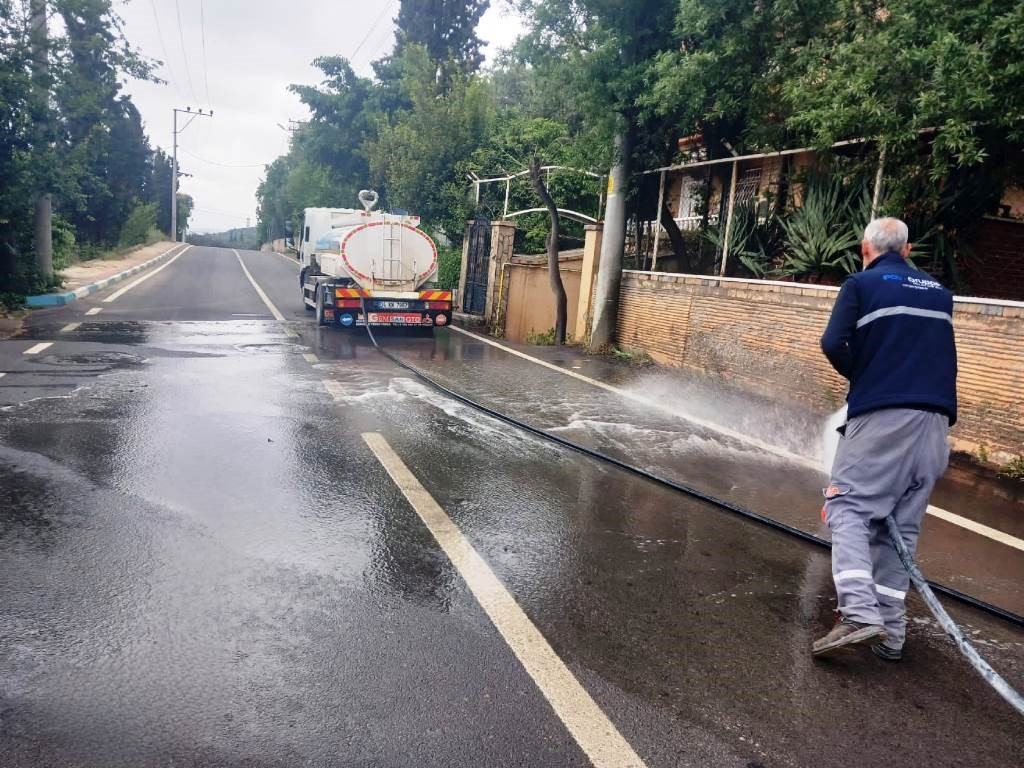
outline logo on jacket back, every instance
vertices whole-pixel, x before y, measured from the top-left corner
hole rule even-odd
[[[902,281],[903,278],[900,275],[889,273],[883,275],[883,280],[888,281]]]
[[[941,289],[942,287],[940,283],[934,280],[917,278],[911,276],[906,278],[908,283],[911,284],[908,287],[924,290],[931,289]]]

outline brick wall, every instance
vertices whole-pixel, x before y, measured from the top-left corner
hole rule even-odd
[[[832,370],[818,347],[838,288],[774,282],[626,271],[623,276],[618,321],[618,341],[623,346],[646,350],[657,362],[715,373],[756,391],[778,394],[823,408],[837,408],[845,398],[846,382]],[[977,455],[982,445],[992,460],[1002,463],[1024,451],[1024,303],[976,299],[957,299],[953,316],[958,345],[960,421],[953,433],[954,447]]]
[[[984,218],[974,243],[974,254],[964,264],[964,275],[972,294],[989,297],[1024,301],[1024,220]]]

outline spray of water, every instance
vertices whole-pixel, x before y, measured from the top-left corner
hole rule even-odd
[[[845,405],[836,411],[827,419],[822,437],[822,445],[821,462],[826,471],[830,471],[834,461],[840,437],[838,430],[847,420],[847,408]]]
[[[802,407],[763,397],[752,396],[747,392],[729,387],[721,382],[700,377],[684,378],[673,376],[653,375],[618,390],[631,400],[742,442],[808,468],[824,471],[829,467],[839,438],[831,424],[838,419],[837,426],[845,419],[845,408],[830,417],[824,430],[820,414],[814,414]]]

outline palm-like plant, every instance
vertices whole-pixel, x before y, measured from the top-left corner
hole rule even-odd
[[[861,181],[847,184],[840,178],[814,174],[805,181],[802,206],[793,210],[781,223],[786,242],[786,256],[781,271],[785,275],[821,278],[826,275],[841,277],[858,270],[857,248],[864,227],[870,219],[871,197],[867,185]]]

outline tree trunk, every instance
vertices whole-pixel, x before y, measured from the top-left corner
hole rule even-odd
[[[660,222],[662,226],[666,231],[674,255],[678,261],[680,268],[690,272],[691,268],[685,240],[678,226],[672,217],[667,201],[664,201],[660,213]]]
[[[567,296],[561,278],[559,269],[558,248],[560,229],[557,207],[550,194],[542,178],[540,159],[535,156],[530,161],[530,176],[535,190],[548,211],[551,223],[551,228],[547,244],[549,283],[556,302],[555,345],[565,344],[567,321]]]

